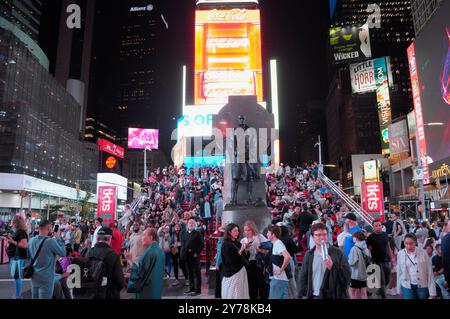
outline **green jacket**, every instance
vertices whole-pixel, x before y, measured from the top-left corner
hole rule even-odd
[[[147,248],[137,264],[133,264],[131,275],[128,285],[128,293],[134,293],[134,299],[161,299],[163,284],[163,280],[165,264],[165,255],[163,251],[155,241],[149,248]]]

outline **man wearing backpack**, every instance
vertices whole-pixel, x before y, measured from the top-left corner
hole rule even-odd
[[[86,268],[89,269],[90,278],[98,285],[91,290],[95,290],[93,296],[94,299],[120,299],[120,291],[126,286],[120,261],[119,255],[115,253],[111,246],[111,241],[113,236],[113,232],[110,228],[102,227],[97,231],[97,241],[95,245],[87,254]]]
[[[52,224],[47,220],[42,220],[39,225],[39,235],[30,239],[28,246],[28,250],[31,261],[30,264],[33,267],[34,271],[31,278],[32,288],[32,299],[52,299],[54,287],[55,264],[56,256],[62,257],[66,256],[66,250],[64,242],[61,238],[61,233],[59,231],[53,234],[53,238],[51,240],[49,237],[52,230]]]

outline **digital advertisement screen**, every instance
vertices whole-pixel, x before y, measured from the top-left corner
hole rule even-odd
[[[229,95],[256,95],[258,102],[263,102],[263,80],[261,50],[260,10],[236,9],[226,10],[196,10],[195,40],[195,104],[227,104]]]
[[[155,129],[130,128],[129,128],[128,135],[128,149],[141,149],[158,150],[159,144],[159,130]]]
[[[418,75],[420,83],[420,96],[422,104],[423,120],[425,131],[426,146],[430,175],[435,178],[442,177],[440,173],[443,169],[440,168],[450,166],[450,48],[450,1],[446,1],[417,37],[415,44],[415,55]]]

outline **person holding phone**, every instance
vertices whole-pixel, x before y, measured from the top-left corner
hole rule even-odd
[[[245,253],[248,244],[241,244],[238,239],[239,237],[239,226],[230,222],[226,227],[221,249],[221,255],[223,270],[223,274],[221,295],[222,299],[249,299],[249,289],[247,272],[246,267],[246,260]]]
[[[248,275],[249,289],[250,299],[262,299],[264,295],[264,281],[263,268],[258,266],[256,259],[256,255],[261,251],[259,248],[260,244],[269,240],[260,234],[256,225],[253,221],[247,221],[244,225],[244,231],[245,237],[241,240],[241,244],[245,246],[245,250],[249,253],[249,263],[247,267],[246,267]]]
[[[311,233],[315,246],[307,252],[304,258],[300,274],[300,285],[299,298],[306,297],[308,299],[349,299],[348,290],[350,284],[351,272],[348,262],[343,252],[339,249],[333,246],[329,246],[327,241],[328,235],[328,228],[322,223],[316,223],[311,228]]]
[[[34,265],[34,272],[31,278],[32,288],[32,299],[52,299],[54,287],[54,277],[56,257],[66,257],[66,251],[65,244],[61,237],[61,233],[59,229],[53,233],[53,237],[50,239],[52,228],[51,223],[47,220],[42,220],[39,225],[39,235],[29,240],[28,251],[30,259],[36,258]],[[40,245],[42,247],[38,255],[37,255]]]

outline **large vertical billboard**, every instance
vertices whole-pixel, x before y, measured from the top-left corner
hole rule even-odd
[[[330,29],[330,47],[334,63],[350,62],[367,59],[372,57],[370,38],[369,28],[367,24],[360,25],[341,27],[343,26],[335,27]]]
[[[450,166],[450,14],[450,1],[445,1],[433,17],[424,28],[408,50],[412,87],[416,117],[417,134],[419,144],[420,156],[425,167],[424,172],[426,179],[432,178],[445,178],[444,168]]]
[[[387,64],[386,59],[374,59],[374,70],[376,90],[378,112],[380,125],[381,139],[382,155],[390,155],[389,142],[389,125],[392,119],[391,108],[391,103],[389,87],[389,77],[388,68]]]
[[[229,95],[256,95],[258,102],[263,102],[263,80],[261,50],[261,36],[260,11],[241,8],[223,9],[196,10],[195,43],[195,104],[227,104]]]
[[[117,186],[99,186],[98,189],[98,198],[97,217],[102,218],[104,223],[107,224],[115,220],[116,219],[117,197]]]
[[[363,182],[361,186],[362,188],[362,204],[364,210],[376,219],[380,219],[383,223],[384,219],[384,201],[383,186],[382,182]]]

